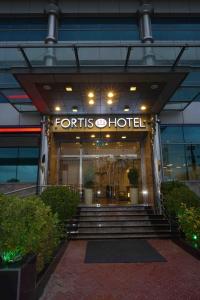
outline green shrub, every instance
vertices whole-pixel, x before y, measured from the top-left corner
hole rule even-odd
[[[62,186],[54,186],[48,188],[42,192],[41,197],[42,201],[47,205],[51,207],[53,213],[57,213],[60,223],[63,224],[76,213],[76,209],[79,203],[79,197],[78,193],[75,192],[66,187]]]
[[[186,185],[184,183],[177,181],[171,181],[167,182],[162,182],[161,185],[161,192],[165,198],[166,194],[167,195],[175,188],[185,187]]]
[[[164,200],[164,205],[166,208],[168,212],[172,217],[176,217],[182,209],[181,210],[182,203],[183,205],[184,203],[187,208],[192,207],[200,207],[200,201],[199,197],[184,184],[183,183],[175,182],[166,183],[162,189]]]
[[[187,208],[184,204],[182,207],[182,212],[180,212],[178,216],[178,220],[180,225],[181,230],[184,232],[186,238],[194,247],[199,248],[200,248],[200,208],[193,208],[195,207]]]
[[[49,262],[55,249],[59,242],[59,235],[57,227],[58,220],[56,215],[53,215],[49,207],[48,207],[37,197],[17,198],[19,197],[4,197],[6,196],[0,198],[0,216],[1,220],[0,227],[0,253],[1,257],[4,261],[7,260],[16,261],[31,253],[37,254],[37,270],[38,272],[42,270],[45,264]]]

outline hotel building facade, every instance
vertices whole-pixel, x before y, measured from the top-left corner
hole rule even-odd
[[[200,42],[200,3],[193,0],[158,0],[146,1],[126,0],[48,1],[28,0],[14,1],[0,1],[0,187],[1,191],[9,191],[29,186],[58,185],[70,185],[82,191],[86,184],[93,182],[94,196],[93,203],[98,203],[103,199],[125,203],[130,200],[130,185],[128,179],[128,171],[134,166],[139,173],[138,203],[160,205],[160,185],[162,181],[179,180],[186,182],[191,188],[200,193]]]

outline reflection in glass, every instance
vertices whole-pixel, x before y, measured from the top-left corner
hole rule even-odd
[[[200,145],[197,145],[191,144],[186,146],[186,157],[187,161],[188,173],[189,180],[195,180],[200,179]]]
[[[186,169],[185,156],[184,145],[163,145],[163,152],[162,150],[163,156],[163,167],[164,179],[167,180],[186,180],[187,178],[187,173]]]
[[[164,180],[200,180],[200,126],[166,126],[162,125],[160,128],[161,134],[162,147],[163,165]]]

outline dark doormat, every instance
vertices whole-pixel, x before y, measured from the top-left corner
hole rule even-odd
[[[102,240],[88,241],[86,250],[85,263],[134,263],[157,262],[166,262],[166,259],[159,254],[156,249],[151,246],[146,240],[140,239],[128,239],[124,240],[120,239],[116,240]]]

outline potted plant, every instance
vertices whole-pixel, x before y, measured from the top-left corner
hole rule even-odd
[[[91,180],[89,180],[85,182],[84,187],[84,192],[85,204],[89,205],[92,204],[93,200],[93,192],[94,182]]]
[[[138,178],[139,176],[138,171],[134,166],[129,170],[128,177],[131,188],[130,186],[130,199],[132,204],[137,204],[138,202]]]

